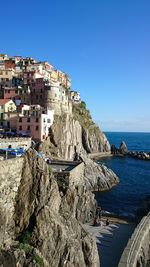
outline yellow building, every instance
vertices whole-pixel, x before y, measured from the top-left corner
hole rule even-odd
[[[53,70],[50,75],[51,75],[50,78],[51,81],[53,82],[57,82],[58,80],[58,71],[57,70]]]
[[[6,80],[9,79],[9,80],[13,78],[12,77],[16,76],[16,73],[14,69],[0,69],[0,79]]]

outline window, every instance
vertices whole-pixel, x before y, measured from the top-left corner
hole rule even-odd
[[[15,90],[16,95],[18,92],[18,90]]]
[[[30,129],[30,126],[27,126],[27,131],[31,130]]]
[[[8,93],[10,93],[10,90],[8,90]]]
[[[39,130],[39,126],[37,125],[35,129],[37,132]]]
[[[41,92],[42,94],[42,90],[41,88]]]
[[[27,122],[30,122],[30,118],[27,118]]]
[[[40,95],[40,99],[42,99],[42,95]]]
[[[43,121],[45,124],[46,121],[44,117]]]
[[[35,121],[38,122],[39,122],[39,119],[37,117]]]
[[[50,123],[52,121],[49,119],[47,119],[47,123]]]
[[[22,118],[19,118],[19,122],[22,122]]]
[[[36,95],[36,99],[38,99],[38,95]]]
[[[22,126],[19,126],[19,130],[21,131],[22,130]]]

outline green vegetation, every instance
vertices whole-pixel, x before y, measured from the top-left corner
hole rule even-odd
[[[40,267],[44,267],[44,263],[43,260],[39,255],[35,254],[33,257],[33,258],[38,266]]]
[[[20,242],[24,244],[29,244],[31,242],[32,232],[31,232],[27,230],[24,232],[23,232],[19,239]]]
[[[73,107],[73,111],[74,119],[79,121],[79,122],[84,129],[88,129],[90,131],[88,132],[98,133],[99,135],[99,127],[94,123],[90,114],[90,111],[86,108],[86,104],[83,100],[82,102],[78,104],[74,104]]]
[[[32,234],[32,233],[27,230],[26,231],[25,230],[19,238],[19,241],[18,248],[21,249],[25,251],[26,255],[31,254],[32,250],[32,246],[30,245]]]
[[[51,175],[52,171],[52,167],[49,165],[48,164],[49,171],[49,175]]]
[[[33,248],[30,243],[31,243],[32,232],[31,232],[28,230],[27,230],[23,233],[22,234],[19,239],[19,244],[17,246],[20,250],[24,250],[25,253],[27,258],[31,257],[33,261],[37,262],[36,263],[36,266],[39,267],[44,267],[44,263],[42,258],[33,251]]]
[[[31,254],[33,249],[31,245],[26,243],[19,243],[18,248],[22,250],[25,250],[23,251],[27,254],[25,255],[30,254]]]

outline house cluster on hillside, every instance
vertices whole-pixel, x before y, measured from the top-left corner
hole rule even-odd
[[[72,102],[76,103],[80,103],[80,95],[78,92],[70,90],[71,86],[71,81],[67,74],[61,71],[54,69],[52,65],[47,62],[38,62],[32,58],[28,57],[25,58],[20,56],[16,56],[10,57],[5,54],[0,54],[0,133],[8,132],[14,133],[18,136],[30,136],[35,140],[42,140],[46,139],[49,133],[49,127],[53,124],[54,114],[60,114],[63,112],[71,112]]]

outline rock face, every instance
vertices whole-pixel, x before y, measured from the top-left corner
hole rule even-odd
[[[120,145],[120,148],[119,149],[121,154],[127,154],[128,153],[128,149],[124,141],[122,141]]]
[[[134,158],[142,160],[150,160],[150,152],[145,153],[147,152],[142,152],[136,151],[138,152],[134,151],[130,151],[129,153],[128,151],[128,155]]]
[[[110,152],[110,146],[108,141],[105,136],[95,125],[96,124],[91,124],[91,126],[87,128],[83,127],[78,120],[74,119],[72,115],[67,115],[65,114],[61,116],[55,116],[54,124],[52,126],[50,130],[50,138],[39,146],[39,150],[50,153],[52,157],[61,159],[72,160],[76,159],[80,154],[86,155],[87,153],[106,152]]]
[[[50,172],[49,167],[42,159],[37,157],[35,150],[29,150],[22,161],[18,164],[18,173],[16,178],[18,182],[15,186],[15,193],[12,200],[10,200],[12,207],[3,225],[3,219],[1,222],[0,235],[3,236],[0,246],[0,266],[3,267],[58,267],[78,267],[82,266],[95,267],[99,266],[99,262],[97,250],[95,242],[87,232],[82,227],[77,218],[78,216],[82,222],[87,221],[91,215],[95,212],[96,206],[95,200],[91,192],[81,185],[77,188],[75,184],[63,191]],[[0,208],[2,218],[6,217],[6,211],[10,207],[4,206],[2,201]],[[13,184],[13,180],[10,175],[7,187],[12,188]],[[6,199],[9,199],[9,191],[5,191]],[[11,165],[7,167],[7,172],[11,173]],[[7,163],[11,164],[11,160]]]
[[[83,158],[84,164],[85,162],[84,175],[84,182],[87,188],[93,191],[102,191],[111,189],[111,188],[119,183],[119,179],[116,175],[112,170],[107,168],[104,164],[101,165],[96,163],[89,159],[85,158]]]
[[[123,155],[127,155],[128,154],[128,150],[127,146],[124,141],[122,141],[119,148],[117,148],[113,143],[111,146],[111,153],[115,155],[119,154]]]

